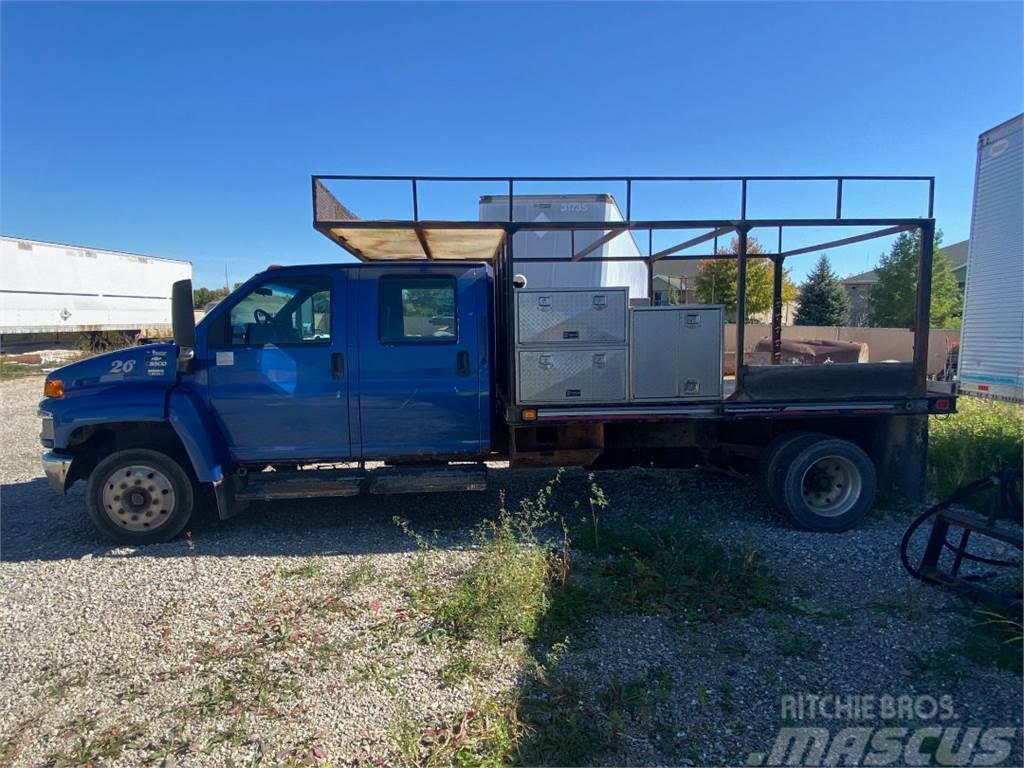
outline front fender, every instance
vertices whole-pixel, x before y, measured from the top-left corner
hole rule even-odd
[[[223,479],[222,459],[216,448],[214,437],[210,432],[210,427],[214,422],[211,415],[206,412],[205,406],[199,396],[184,390],[175,390],[170,393],[167,405],[168,420],[184,446],[199,481],[219,484]]]
[[[53,449],[64,450],[69,449],[72,433],[81,427],[122,422],[160,422],[166,420],[165,408],[166,390],[155,387],[126,385],[122,383],[70,392],[61,399],[47,398],[38,403],[40,414],[49,414],[53,420]]]

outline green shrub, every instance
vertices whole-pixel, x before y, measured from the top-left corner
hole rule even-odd
[[[963,485],[983,477],[992,472],[1020,466],[1024,452],[1024,407],[1014,404],[960,397],[957,402],[958,414],[931,418],[929,440],[929,480],[931,491],[941,500]]]
[[[548,605],[547,589],[549,584],[550,560],[548,552],[537,543],[517,538],[514,524],[508,515],[503,515],[481,534],[481,554],[449,593],[439,596],[430,612],[439,624],[460,639],[475,639],[496,643],[516,637],[533,637]]]
[[[560,470],[553,479],[539,491],[535,498],[521,500],[518,510],[510,511],[502,504],[496,519],[485,521],[476,531],[474,537],[480,549],[480,555],[449,590],[443,592],[424,583],[412,591],[415,607],[435,620],[437,626],[459,641],[478,640],[495,644],[515,638],[533,638],[549,605],[549,589],[554,579],[562,580],[568,564],[568,538],[564,538],[561,552],[555,553],[538,539],[540,529],[557,523],[565,534],[566,526],[560,515],[552,510],[552,496],[563,475]],[[410,529],[406,521],[397,519],[396,523],[417,540],[421,550],[430,550],[430,542]]]

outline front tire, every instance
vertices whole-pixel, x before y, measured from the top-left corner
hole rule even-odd
[[[836,438],[823,438],[793,444],[779,489],[787,511],[800,526],[813,531],[837,532],[849,529],[858,523],[873,506],[877,492],[877,473],[871,460],[863,450],[851,442]]]
[[[87,491],[87,509],[96,526],[114,541],[130,544],[146,544],[170,540],[180,533],[191,519],[195,504],[195,490],[189,476],[176,460],[164,453],[147,449],[129,449],[112,453],[98,463],[90,475]]]

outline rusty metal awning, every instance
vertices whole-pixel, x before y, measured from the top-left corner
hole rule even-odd
[[[362,261],[397,261],[422,260],[492,262],[504,244],[505,230],[501,224],[482,222],[446,222],[363,220],[356,216],[336,199],[337,198],[317,179],[314,185],[315,228]]]

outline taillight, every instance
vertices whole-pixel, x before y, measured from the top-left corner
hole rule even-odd
[[[64,385],[62,380],[58,379],[50,379],[45,382],[44,387],[44,395],[47,397],[58,398],[62,398],[64,394]]]

